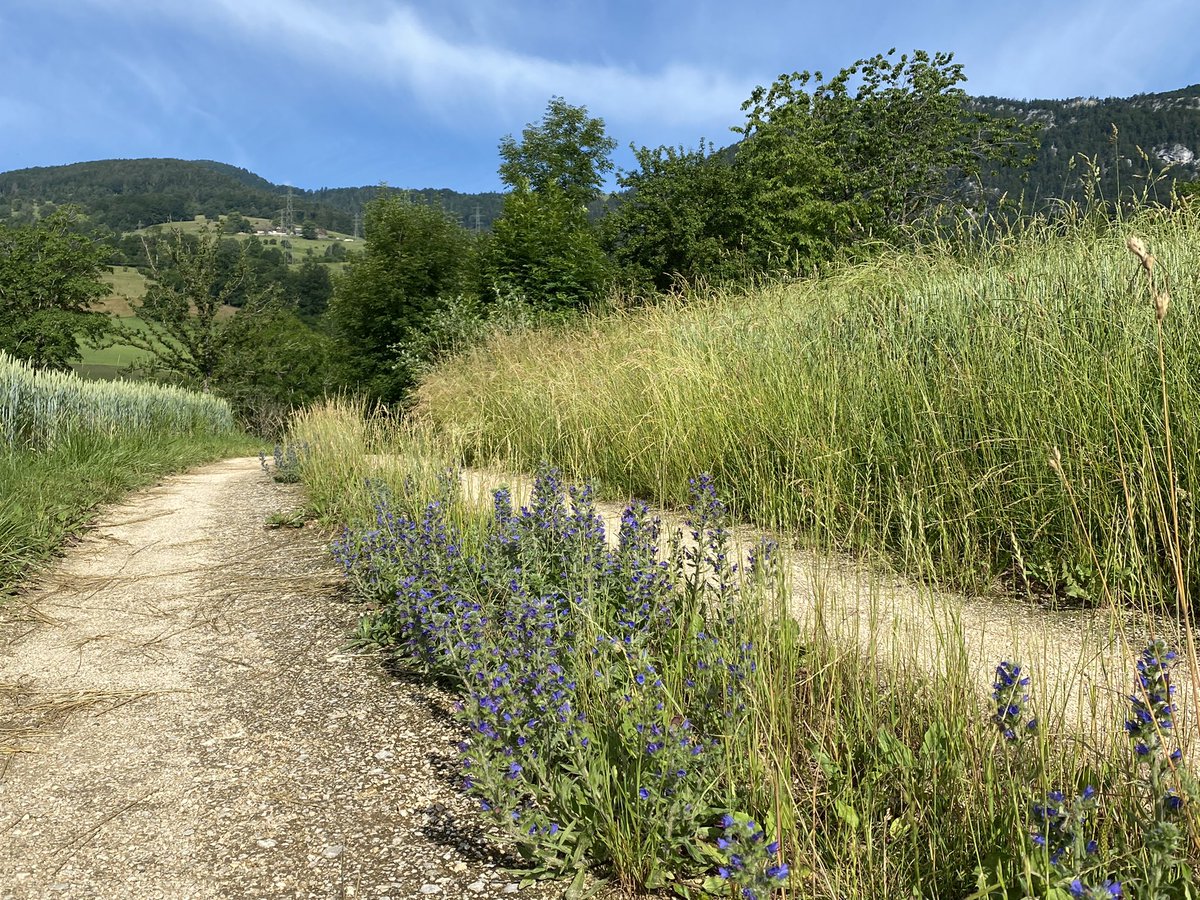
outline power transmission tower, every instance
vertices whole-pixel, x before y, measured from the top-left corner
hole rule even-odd
[[[359,238],[360,233],[361,213],[356,210],[354,215],[353,230],[353,238],[357,241]]]
[[[476,204],[473,217],[474,225],[474,229],[477,235],[481,230],[481,216],[480,205]]]
[[[293,195],[291,186],[289,186],[286,201],[286,205],[281,215],[281,230],[288,234],[292,233],[294,226]]]

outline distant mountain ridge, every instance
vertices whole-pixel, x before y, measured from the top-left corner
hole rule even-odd
[[[1107,200],[1141,190],[1149,180],[1166,173],[1157,193],[1164,201],[1172,180],[1196,181],[1200,176],[1200,83],[1173,91],[1122,98],[1079,97],[1061,100],[1016,100],[992,97],[973,97],[971,106],[982,111],[1042,124],[1042,146],[1024,181],[1020,172],[1006,172],[990,178],[985,186],[994,191],[1026,196],[1029,205],[1037,206],[1054,199],[1077,200],[1084,199],[1083,157],[1094,159],[1100,176],[1098,187]]]
[[[243,168],[211,160],[147,159],[114,159],[0,172],[0,220],[28,221],[43,213],[47,204],[78,204],[96,222],[120,233],[151,225],[231,213],[268,218],[280,217],[290,192],[294,220],[345,233],[354,231],[356,215],[382,191],[408,194],[416,200],[441,206],[467,226],[487,230],[502,211],[503,193],[470,194],[447,189],[413,189],[372,186],[303,190],[275,184]],[[1138,191],[1162,175],[1155,193],[1165,200],[1173,179],[1200,180],[1200,83],[1176,90],[1124,98],[1077,98],[1061,100],[1019,100],[980,96],[968,101],[971,108],[1042,125],[1042,146],[1028,171],[1006,171],[987,177],[982,185],[991,195],[1023,196],[1028,208],[1040,208],[1059,200],[1080,200],[1085,197],[1083,156],[1095,161],[1099,192],[1108,199]]]
[[[119,232],[203,216],[211,218],[234,212],[247,216],[277,218],[285,211],[290,193],[294,221],[345,233],[353,232],[356,213],[382,192],[405,193],[418,201],[440,205],[468,226],[487,230],[500,211],[503,197],[500,193],[468,194],[445,189],[408,190],[378,186],[307,190],[274,184],[247,170],[216,161],[149,158],[100,160],[59,166],[27,168],[0,173],[0,220],[30,220],[43,212],[46,204],[81,206],[95,222]]]

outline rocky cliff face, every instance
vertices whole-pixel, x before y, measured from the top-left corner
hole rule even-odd
[[[1087,194],[1081,176],[1098,177],[1099,196],[1112,201],[1119,193],[1126,196],[1146,190],[1162,201],[1170,198],[1172,182],[1200,180],[1200,84],[1174,91],[1123,98],[1074,98],[1058,100],[1020,100],[986,97],[973,98],[972,108],[1040,125],[1042,145],[1036,161],[1024,179],[1019,172],[998,172],[984,183],[990,194],[1024,198],[1028,207],[1048,205],[1054,199],[1080,199]]]

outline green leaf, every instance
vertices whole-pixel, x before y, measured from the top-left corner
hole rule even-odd
[[[881,726],[877,731],[876,740],[881,755],[890,768],[911,771],[916,767],[916,759],[910,748],[901,741],[885,726]]]
[[[840,800],[834,800],[836,815],[840,819],[853,830],[858,830],[860,823],[859,817],[855,810],[849,805]]]

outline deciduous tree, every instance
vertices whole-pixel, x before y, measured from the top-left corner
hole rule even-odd
[[[748,121],[734,130],[744,135],[736,159],[752,192],[752,221],[759,226],[756,239],[762,251],[779,253],[802,263],[824,255],[833,247],[859,239],[895,240],[909,226],[926,218],[963,184],[978,179],[987,166],[1007,166],[1030,162],[1037,129],[970,108],[962,85],[966,76],[951,54],[920,51],[896,57],[893,51],[857,62],[825,82],[820,72],[783,75],[768,88],[757,87],[743,106]]]
[[[395,369],[392,346],[405,341],[414,329],[419,329],[441,300],[461,293],[473,263],[473,238],[452,216],[437,208],[389,194],[369,203],[365,217],[366,240],[364,252],[355,255],[337,282],[328,314],[344,351],[356,371],[355,386],[376,397],[389,401],[400,399],[408,385],[406,373]]]
[[[502,161],[499,171],[502,181],[514,190],[526,185],[535,193],[544,193],[552,188],[576,205],[585,206],[602,195],[604,176],[614,168],[610,157],[617,144],[607,135],[603,119],[588,116],[587,107],[570,105],[559,96],[549,101],[541,123],[526,125],[519,143],[510,133],[501,140],[499,150]]]
[[[110,293],[110,286],[102,280],[109,251],[78,230],[82,219],[74,208],[62,207],[34,224],[9,227],[0,224],[0,349],[37,367],[63,369],[81,359],[80,340],[99,342],[112,327],[109,315],[91,310],[92,303]]]
[[[152,373],[179,381],[203,391],[212,390],[216,374],[234,344],[234,330],[230,324],[231,300],[239,299],[246,316],[267,304],[270,298],[262,292],[246,290],[252,284],[244,251],[230,265],[219,235],[206,228],[196,237],[174,230],[148,250],[152,280],[137,313],[146,331],[125,327],[121,340],[154,355],[147,367]]]
[[[484,257],[484,272],[489,287],[496,297],[513,297],[521,299],[535,309],[558,311],[585,307],[600,297],[610,278],[610,267],[594,226],[589,223],[586,209],[562,193],[552,184],[538,193],[522,185],[507,196],[502,216],[493,224],[493,232]]]
[[[633,149],[640,169],[620,174],[618,182],[626,191],[619,204],[600,223],[605,245],[622,272],[638,286],[646,285],[661,291],[669,288],[680,279],[728,280],[746,274],[742,238],[746,225],[746,191],[727,155],[702,144],[696,150],[668,147]]]

